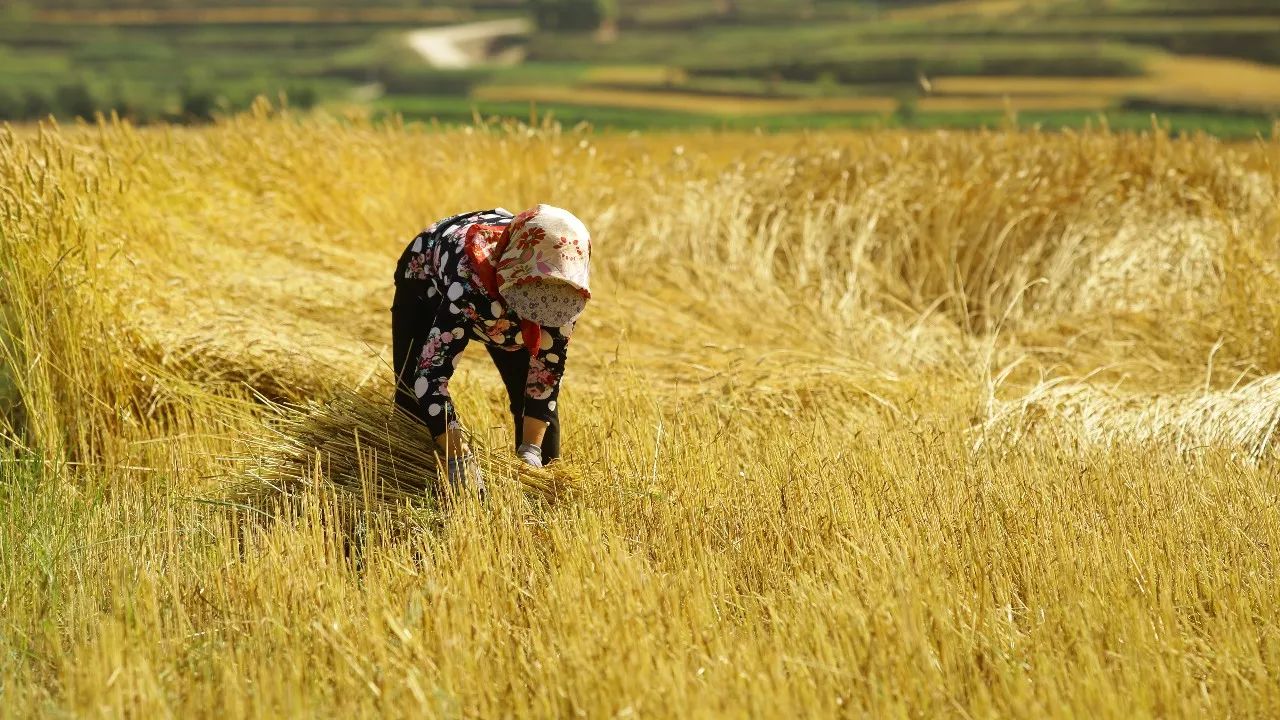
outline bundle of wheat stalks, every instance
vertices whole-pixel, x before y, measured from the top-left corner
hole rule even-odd
[[[299,494],[321,483],[354,496],[386,504],[432,502],[448,492],[429,430],[414,418],[398,411],[389,401],[346,390],[326,400],[299,405],[267,403],[266,431],[247,438],[247,480],[234,488],[233,495],[261,498],[265,492],[287,496]],[[471,442],[489,482],[517,481],[523,489],[541,499],[554,500],[573,488],[572,474],[564,469],[539,471],[524,466],[510,453],[492,451],[474,438]]]
[[[1183,452],[1210,446],[1229,448],[1251,463],[1275,457],[1275,436],[1280,423],[1280,377],[1272,375],[1232,390],[1178,395],[1127,395],[1078,383],[1047,383],[1035,388],[1021,398],[1000,404],[983,427],[983,441],[989,431],[1006,440],[1020,441],[1040,432],[1063,434],[1065,429],[1073,431],[1077,440],[1109,446],[1124,442],[1149,443],[1163,442]]]

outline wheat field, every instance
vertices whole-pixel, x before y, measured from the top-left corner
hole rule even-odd
[[[99,125],[5,129],[0,140],[0,714],[4,717],[1273,717],[1280,713],[1280,515],[1275,442],[1280,415],[1280,144],[1090,130],[1082,133],[600,134],[548,124],[441,129],[294,115],[265,106],[206,128]],[[595,232],[594,300],[575,335],[563,398],[566,458],[547,493],[512,469],[501,386],[483,353],[468,352],[453,388],[490,473],[488,498],[439,496],[413,431],[388,420],[391,273],[403,244],[438,216],[483,207],[523,208],[542,201],[574,209]]]

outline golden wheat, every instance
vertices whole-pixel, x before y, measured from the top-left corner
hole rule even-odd
[[[1273,716],[1280,712],[1274,373],[1280,372],[1280,147],[1273,141],[1228,146],[1211,138],[1093,132],[597,135],[545,125],[429,129],[288,116],[265,107],[207,128],[42,127],[0,133],[0,428],[0,712],[7,716],[356,717]],[[489,497],[432,503],[431,459],[389,415],[388,325],[392,264],[405,241],[436,217],[470,207],[525,207],[542,200],[575,209],[595,230],[597,296],[575,335],[563,403],[568,461],[558,477],[522,479],[510,459],[502,386],[481,355],[460,367],[456,395],[491,473]],[[574,486],[551,503],[527,482]]]

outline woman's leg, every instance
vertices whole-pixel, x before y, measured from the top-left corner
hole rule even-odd
[[[523,443],[523,409],[529,364],[529,354],[524,350],[505,351],[490,345],[485,345],[497,368],[507,391],[514,428],[515,447],[517,448]],[[546,465],[560,456],[560,425],[557,411],[552,411],[552,417],[541,446],[543,461]]]
[[[528,371],[528,354],[523,349],[508,351],[486,344],[486,348],[499,373],[507,392],[510,410],[514,424],[515,448],[522,444],[522,424],[524,395]]]
[[[422,419],[423,410],[414,391],[414,386],[417,363],[439,303],[439,298],[431,299],[427,297],[427,290],[431,285],[430,281],[398,279],[396,283],[394,300],[391,310],[392,320],[393,362],[396,374],[395,404],[410,415]]]
[[[551,418],[541,446],[542,450],[542,458],[544,465],[552,462],[560,457],[560,422],[558,409],[551,411]]]

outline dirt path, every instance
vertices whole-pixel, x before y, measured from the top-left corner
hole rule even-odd
[[[492,21],[423,29],[408,34],[408,44],[431,66],[444,69],[463,69],[490,60],[489,49],[493,40],[501,37],[527,34],[532,31],[532,23],[522,17]]]

